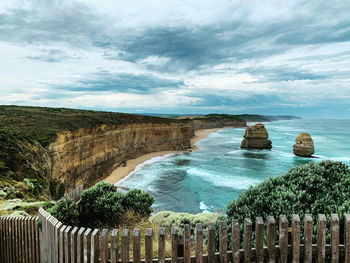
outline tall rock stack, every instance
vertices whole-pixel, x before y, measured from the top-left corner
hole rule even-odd
[[[305,157],[311,157],[314,152],[314,144],[310,134],[306,133],[302,133],[298,135],[295,141],[296,142],[293,146],[293,153],[298,156]]]
[[[272,148],[272,144],[270,140],[268,140],[269,136],[263,124],[259,123],[252,126],[247,127],[246,132],[245,130],[244,138],[241,144],[241,148],[252,149],[270,149]]]

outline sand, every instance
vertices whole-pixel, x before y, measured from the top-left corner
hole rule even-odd
[[[110,176],[109,176],[102,181],[108,182],[114,184],[116,183],[130,174],[139,164],[143,163],[148,160],[155,157],[162,156],[167,154],[176,153],[180,153],[184,151],[158,151],[160,152],[155,152],[146,154],[134,159],[127,160],[126,165],[127,166],[120,166],[113,171]],[[188,150],[198,150],[198,148],[195,144],[195,143],[208,137],[210,133],[220,130],[225,129],[223,128],[215,128],[213,129],[204,129],[195,131],[195,135],[194,136],[191,140],[191,146],[192,148]]]

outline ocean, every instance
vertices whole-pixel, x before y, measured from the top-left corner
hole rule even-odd
[[[154,197],[155,201],[153,208],[155,212],[165,210],[193,213],[222,211],[226,209],[228,202],[235,199],[250,186],[255,186],[270,177],[274,177],[284,174],[293,166],[300,165],[313,161],[317,162],[328,159],[342,161],[350,166],[350,120],[317,120],[300,119],[293,120],[264,123],[272,142],[272,150],[247,150],[239,148],[246,128],[230,128],[211,133],[208,138],[195,143],[201,150],[177,154],[172,154],[153,158],[138,166],[134,172],[119,184],[125,187],[142,189],[148,191]],[[292,148],[297,135],[303,132],[310,133],[314,141],[316,158],[304,158],[294,156]]]

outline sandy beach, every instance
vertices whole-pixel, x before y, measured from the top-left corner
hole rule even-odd
[[[152,158],[165,155],[168,154],[175,153],[180,153],[183,151],[161,151],[159,152],[155,152],[146,154],[134,159],[131,159],[126,162],[126,166],[120,166],[111,173],[112,174],[103,180],[103,181],[108,182],[114,184],[116,183],[127,176],[133,171],[134,171],[137,166]],[[211,129],[204,129],[195,131],[195,135],[191,140],[191,149],[188,150],[198,150],[198,148],[195,144],[199,141],[205,139],[209,136],[210,133],[220,130],[225,129],[223,128],[215,128]]]

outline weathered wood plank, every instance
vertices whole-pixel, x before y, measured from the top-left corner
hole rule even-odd
[[[319,214],[318,216],[317,235],[317,262],[320,263],[324,263],[325,261],[325,253],[326,235],[326,218],[324,214]]]
[[[256,218],[255,233],[255,245],[256,259],[255,261],[259,263],[262,263],[264,260],[264,224],[263,219],[262,217],[258,217]]]
[[[239,263],[240,261],[240,257],[239,253],[240,247],[240,228],[238,220],[233,219],[232,222],[232,231],[231,235],[232,245],[232,253],[233,263]]]
[[[121,262],[124,263],[129,263],[129,230],[127,229],[123,229],[122,235],[121,246]]]
[[[87,228],[83,235],[83,239],[84,253],[84,262],[90,262],[91,260],[91,236],[92,230],[89,228]]]
[[[220,221],[219,224],[219,247],[220,263],[226,263],[228,262],[227,249],[228,236],[227,235],[227,223],[224,221]]]
[[[79,229],[78,227],[74,227],[72,230],[71,235],[71,242],[70,240],[71,248],[71,263],[73,263],[77,262],[77,237]]]
[[[279,238],[280,256],[280,262],[282,263],[286,263],[288,258],[288,221],[286,216],[285,215],[281,215],[280,217],[279,228]]]
[[[199,224],[196,224],[196,247],[195,249],[196,263],[203,263],[203,228],[201,223],[197,223]]]
[[[171,263],[177,263],[178,255],[178,231],[176,226],[172,226],[171,231]]]
[[[166,239],[165,233],[165,229],[164,227],[160,227],[159,231],[158,240],[158,263],[165,263],[165,237]]]
[[[152,263],[153,261],[153,230],[151,228],[147,228],[146,230],[145,237],[145,263]]]
[[[247,218],[245,218],[244,223],[244,231],[243,240],[244,258],[244,262],[246,263],[250,263],[251,261],[251,257],[250,253],[252,244],[251,245],[252,237],[252,223],[251,219]]]
[[[118,254],[119,246],[118,248],[119,237],[119,233],[118,229],[114,229],[112,230],[111,239],[111,263],[117,263],[118,261]]]
[[[208,249],[207,247],[208,253],[208,263],[215,263],[215,227],[214,223],[209,223],[208,226]]]
[[[107,263],[108,259],[108,229],[104,229],[101,231],[100,238],[100,262],[103,263]]]
[[[84,232],[87,230],[83,227],[78,230],[77,239],[77,263],[83,263],[84,261],[84,241],[83,243],[84,236]]]
[[[37,245],[35,241],[36,223],[36,218],[32,217],[31,220],[30,224],[31,230],[31,246],[32,256],[33,262],[37,262],[36,253],[36,245]]]
[[[312,263],[312,242],[313,226],[313,222],[312,215],[310,214],[305,214],[304,223],[304,262],[307,263]]]
[[[350,262],[350,214],[345,214],[344,217],[344,236],[345,254],[345,262],[348,263]]]
[[[91,235],[91,256],[90,261],[91,263],[106,262],[105,260],[104,262],[101,256],[101,261],[99,261],[100,255],[101,254],[100,251],[99,245],[101,241],[100,238],[100,232],[98,229],[94,229]]]
[[[68,226],[64,225],[60,228],[59,233],[59,263],[64,263],[65,259],[65,251],[64,238],[64,234],[65,230],[67,227]]]
[[[339,223],[339,219],[337,214],[331,214],[331,226],[330,224],[331,230],[331,262],[334,263],[338,263],[339,261],[339,230],[340,228]]]
[[[72,228],[71,226],[67,226],[64,232],[64,242],[65,262],[67,262],[67,263],[71,261],[71,239],[70,235],[72,230]]]
[[[275,218],[272,216],[268,216],[267,221],[267,249],[268,253],[267,258],[267,262],[271,263],[275,263],[276,259],[276,225]]]
[[[141,261],[141,244],[140,233],[140,229],[136,228],[135,228],[133,232],[133,263],[140,263]]]
[[[300,260],[300,220],[299,215],[295,214],[293,214],[292,219],[292,262],[294,263],[298,263]]]

